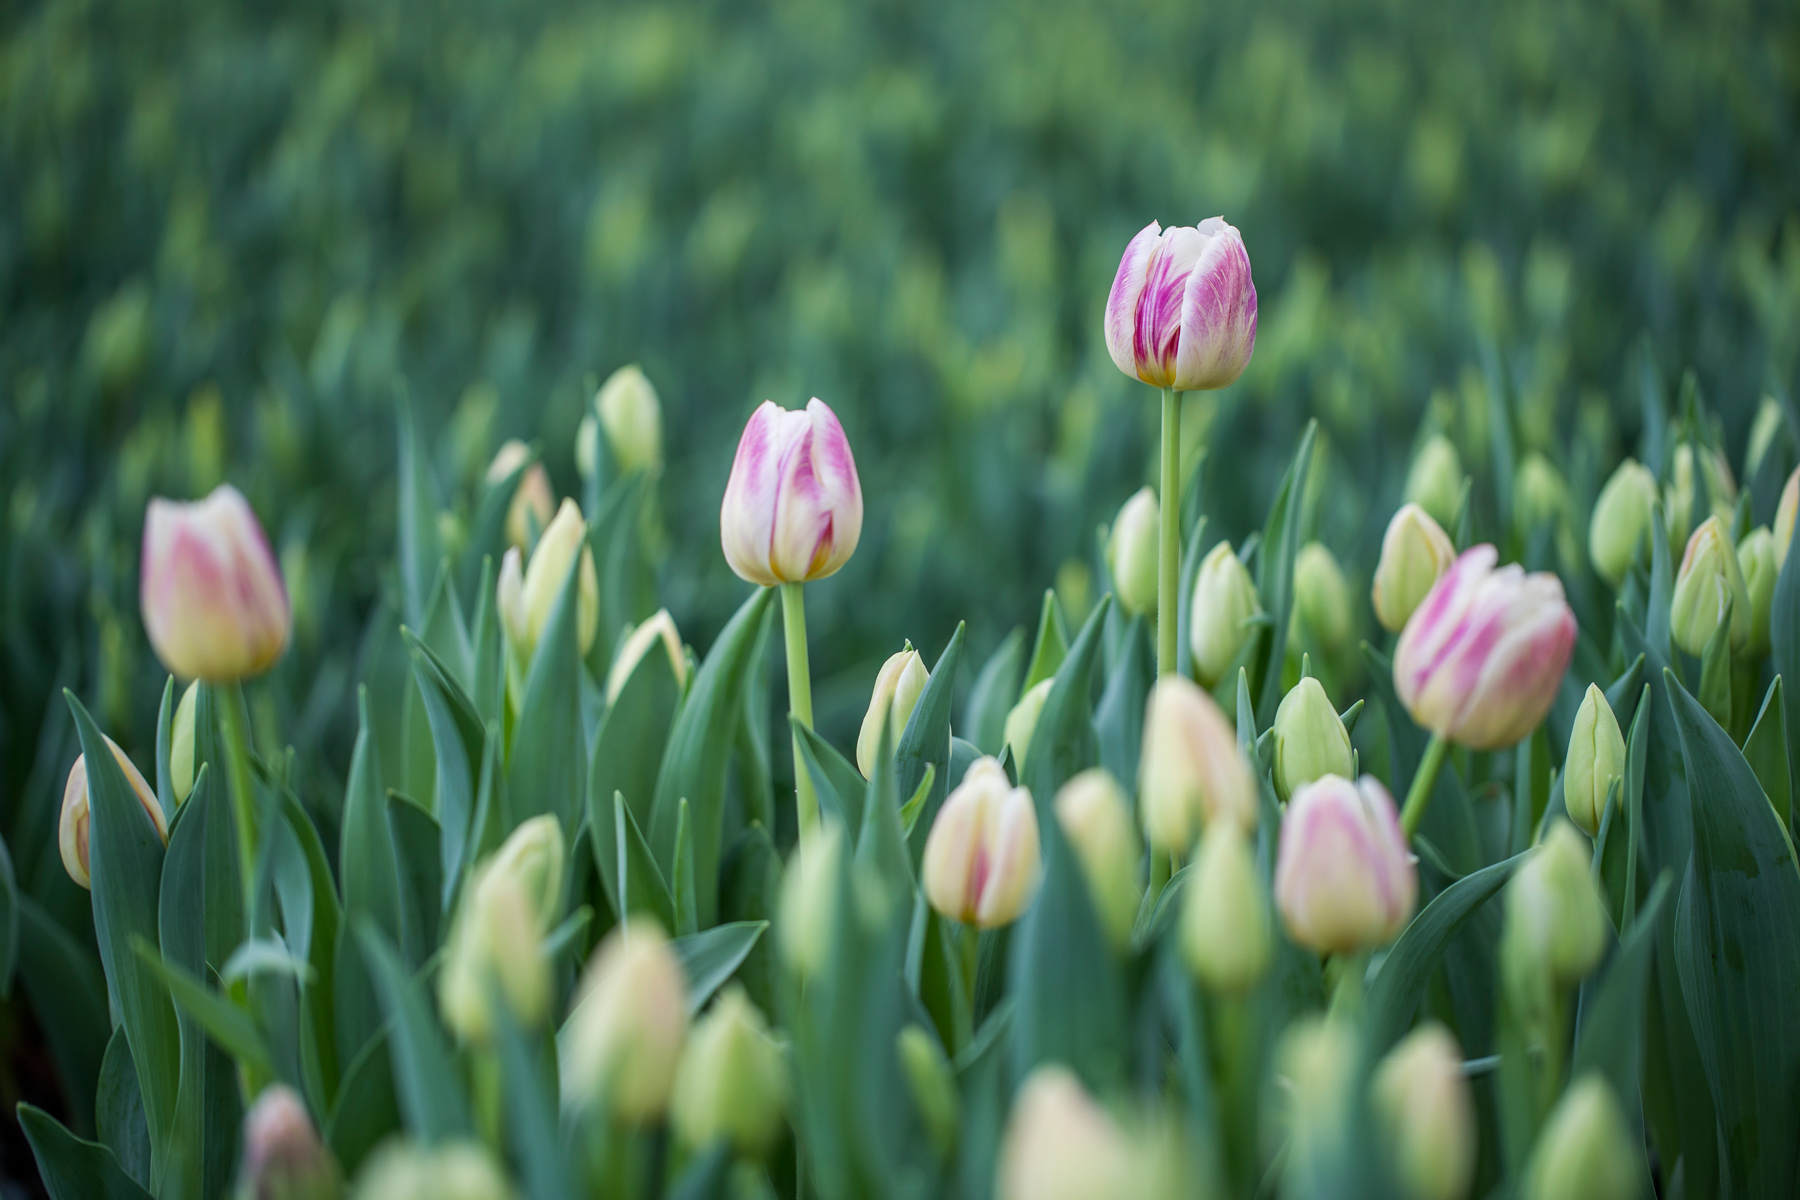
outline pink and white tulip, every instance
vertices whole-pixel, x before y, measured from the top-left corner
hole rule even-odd
[[[279,567],[260,524],[243,496],[231,485],[221,485],[202,501],[187,504],[152,497],[146,514],[141,563],[140,604],[147,635],[160,660],[176,676],[228,683],[262,673],[281,657],[291,633],[291,608]]]
[[[1031,794],[1026,788],[1012,786],[997,760],[986,756],[972,764],[960,785],[946,798],[932,826],[922,860],[923,890],[932,907],[944,916],[982,928],[997,928],[1018,918],[1033,899],[1040,880],[1041,854],[1038,824]]]
[[[1329,774],[1296,790],[1282,821],[1274,883],[1275,898],[1289,935],[1297,943],[1321,953],[1347,953],[1378,947],[1395,937],[1411,917],[1417,895],[1417,875],[1391,795],[1375,777],[1365,775],[1357,782]]]
[[[1396,694],[1420,727],[1473,749],[1490,750],[1512,745],[1530,734],[1548,713],[1572,654],[1578,628],[1558,579],[1550,573],[1527,574],[1515,563],[1496,569],[1497,551],[1485,543],[1463,553],[1427,594],[1402,631],[1393,660]]]
[[[1187,391],[1220,389],[1237,380],[1252,356],[1256,336],[1257,300],[1248,254],[1239,231],[1220,217],[1211,217],[1194,227],[1162,227],[1154,220],[1128,243],[1109,296],[1104,319],[1105,342],[1118,369],[1152,386]]]
[[[814,397],[804,410],[786,410],[767,400],[750,416],[739,445],[721,508],[721,537],[726,560],[741,578],[764,586],[821,579],[838,571],[854,552],[862,529],[863,501],[853,456],[841,424],[828,406]]]

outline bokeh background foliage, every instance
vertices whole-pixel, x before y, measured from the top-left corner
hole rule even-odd
[[[1105,588],[1095,531],[1154,470],[1155,396],[1115,371],[1099,338],[1099,314],[1124,241],[1151,217],[1184,224],[1221,211],[1244,231],[1262,297],[1258,353],[1237,387],[1187,401],[1187,461],[1212,530],[1238,540],[1259,526],[1306,420],[1322,422],[1306,521],[1362,584],[1419,437],[1450,432],[1474,478],[1478,523],[1502,527],[1513,460],[1535,448],[1567,473],[1579,513],[1639,433],[1643,367],[1693,372],[1737,462],[1758,397],[1792,385],[1800,339],[1800,9],[1780,3],[1322,0],[673,3],[639,6],[520,0],[448,4],[26,0],[0,10],[0,823],[25,890],[78,941],[92,928],[53,851],[56,800],[76,742],[57,687],[69,685],[143,762],[163,682],[137,618],[137,550],[145,498],[237,483],[270,526],[296,603],[295,647],[251,701],[270,744],[294,744],[302,790],[330,814],[348,760],[357,680],[404,667],[395,639],[395,395],[408,395],[447,504],[466,514],[491,447],[512,433],[537,438],[559,493],[578,494],[573,432],[599,377],[639,360],[662,393],[669,435],[649,532],[664,565],[657,589],[694,645],[707,646],[746,592],[716,554],[717,510],[738,428],[757,400],[828,399],[856,446],[869,515],[861,549],[843,573],[809,590],[820,726],[841,745],[855,729],[876,664],[906,635],[934,656],[962,618],[976,663],[1055,586],[1076,621]]]

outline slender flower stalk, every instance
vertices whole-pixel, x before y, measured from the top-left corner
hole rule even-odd
[[[781,593],[791,716],[811,729],[813,718],[802,584],[798,581],[783,583],[780,588]],[[802,757],[800,733],[796,730],[791,733],[795,770],[796,800],[800,831],[804,840],[817,828],[819,813],[818,800],[815,787]]]
[[[1180,471],[1180,395],[1174,388],[1163,388],[1162,415],[1160,549],[1158,563],[1158,613],[1157,636],[1159,677],[1174,674],[1178,659],[1178,627],[1180,560],[1179,509]]]

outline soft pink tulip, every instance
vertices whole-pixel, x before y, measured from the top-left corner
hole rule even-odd
[[[1214,216],[1193,227],[1163,228],[1153,220],[1127,246],[1107,302],[1104,325],[1107,346],[1118,369],[1151,385],[1184,391],[1222,389],[1236,380],[1250,360],[1256,336],[1257,299],[1248,255],[1239,230]]]
[[[1492,545],[1479,545],[1463,553],[1439,579],[1408,621],[1397,643],[1393,664],[1395,691],[1417,724],[1455,742],[1481,751],[1509,746],[1529,735],[1548,713],[1572,654],[1578,628],[1557,576],[1547,573],[1526,574],[1516,563],[1496,569],[1497,552]]]
[[[852,556],[860,536],[863,512],[862,497],[854,460],[842,427],[829,406],[814,397],[804,410],[786,410],[767,400],[750,417],[739,444],[721,509],[721,542],[729,565],[740,577],[763,586],[820,579],[835,573]]]
[[[983,928],[999,927],[1013,922],[1033,900],[1040,878],[1041,850],[1035,810],[1029,790],[1011,785],[1003,768],[991,757],[983,757],[970,766],[961,784],[946,798],[932,826],[922,860],[923,891],[934,909],[948,917]]]
[[[230,485],[221,485],[202,501],[187,504],[152,497],[146,513],[140,575],[140,606],[149,641],[164,665],[177,676],[224,683],[260,674],[279,659],[289,639],[292,612],[280,571],[260,524],[242,495]]]
[[[1296,943],[1322,953],[1347,953],[1381,946],[1396,936],[1411,917],[1417,894],[1416,871],[1390,794],[1376,778],[1366,775],[1356,782],[1329,774],[1297,789],[1282,820],[1274,884],[1276,902],[1290,936]]]

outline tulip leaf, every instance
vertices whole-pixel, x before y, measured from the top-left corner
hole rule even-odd
[[[1308,422],[1293,460],[1281,484],[1264,529],[1264,551],[1258,566],[1258,591],[1272,622],[1273,632],[1256,697],[1258,725],[1266,728],[1272,724],[1281,692],[1281,676],[1284,666],[1294,598],[1294,564],[1302,539],[1303,500],[1312,460],[1317,420]]]
[[[1621,942],[1604,974],[1583,987],[1580,1022],[1571,1073],[1573,1079],[1592,1069],[1602,1072],[1614,1087],[1616,1095],[1634,1110],[1640,1106],[1643,1049],[1650,976],[1657,932],[1673,889],[1672,872],[1664,872],[1650,891],[1639,920]],[[1644,1163],[1645,1183],[1649,1177]],[[1639,1194],[1650,1195],[1647,1187]]]
[[[567,839],[575,831],[588,762],[580,709],[580,675],[578,620],[581,554],[573,555],[527,670],[508,762],[507,793],[510,811],[503,815],[502,828],[508,832],[528,818],[545,813],[555,814]],[[443,836],[450,841],[454,836],[446,826]],[[455,838],[459,852],[463,843]]]
[[[341,820],[339,865],[345,916],[366,915],[391,937],[398,937],[400,924],[394,848],[380,784],[381,774],[379,750],[370,721],[368,687],[358,686],[358,732],[352,751]]]
[[[641,469],[633,469],[610,485],[595,508],[588,538],[598,574],[598,630],[589,662],[597,677],[604,678],[618,632],[650,614],[655,606],[650,600],[652,584],[639,547],[640,515],[650,491],[650,476]]]
[[[684,796],[678,803],[678,820],[674,854],[674,867],[670,883],[675,912],[673,933],[686,936],[698,930],[694,880],[694,863],[690,806]]]
[[[210,1038],[234,1058],[252,1077],[269,1078],[275,1074],[272,1055],[265,1036],[250,1013],[204,983],[195,975],[163,959],[150,944],[139,941],[135,951],[148,970],[161,979],[181,1012],[195,1019]]]
[[[978,672],[966,703],[965,712],[968,741],[986,753],[997,753],[1003,744],[1005,718],[1020,692],[1021,672],[1024,662],[1024,627],[1013,627]]]
[[[11,855],[4,839],[0,837],[0,1000],[9,997],[19,954],[20,936],[20,897]]]
[[[927,764],[927,769],[917,788],[907,802],[901,806],[899,815],[903,835],[910,839],[918,830],[921,841],[929,830],[929,823],[921,828],[920,821],[928,800],[936,788],[937,768],[935,764]]]
[[[1792,553],[1792,547],[1780,566],[1771,602],[1769,622],[1773,670],[1782,678],[1800,680],[1800,554]],[[1786,739],[1790,768],[1800,751],[1800,703],[1790,707],[1784,704]]]
[[[438,504],[436,487],[427,457],[418,439],[411,402],[402,386],[396,398],[398,434],[398,548],[403,601],[407,624],[424,629],[428,590],[435,579],[441,557],[437,527]]]
[[[1157,956],[1157,980],[1161,988],[1165,1009],[1173,1014],[1177,1041],[1176,1052],[1189,1146],[1194,1156],[1193,1167],[1201,1174],[1194,1184],[1196,1194],[1219,1195],[1225,1192],[1216,1179],[1211,1179],[1222,1159],[1218,1144],[1219,1106],[1214,1087],[1213,1062],[1207,1041],[1205,1009],[1193,977],[1167,946]]]
[[[589,839],[607,900],[620,922],[632,913],[649,912],[668,930],[676,927],[675,903],[663,874],[627,804],[617,791],[603,804],[597,796],[589,796]]]
[[[733,1150],[729,1141],[721,1139],[709,1149],[691,1159],[686,1167],[670,1186],[669,1200],[720,1200],[730,1194],[727,1190],[733,1158]]]
[[[1018,693],[1008,704],[1008,708],[1038,683],[1056,674],[1068,652],[1069,641],[1066,622],[1054,589],[1047,589],[1042,603],[1039,622],[1027,671]]]
[[[492,568],[487,565],[505,551],[506,521],[513,499],[526,473],[539,458],[534,452],[518,464],[502,478],[495,480],[484,478],[477,493],[474,514],[469,524],[460,557],[458,576],[464,587],[472,586],[478,578],[484,578]]]
[[[377,1143],[399,1127],[400,1115],[394,1085],[387,1027],[383,1026],[350,1061],[323,1130],[324,1138],[347,1174],[354,1174],[366,1155]],[[346,929],[346,941],[353,939],[355,935]]]
[[[910,858],[915,871],[922,858],[925,836],[947,792],[951,751],[951,709],[966,627],[962,621],[936,662],[895,747],[897,794],[912,797],[929,775],[931,780],[917,824],[909,826]]]
[[[687,1000],[689,1015],[697,1014],[713,995],[744,963],[769,925],[768,920],[725,923],[703,931],[674,938],[671,947],[680,961],[688,982]]]
[[[1643,640],[1649,657],[1648,668],[1653,676],[1658,675],[1659,661],[1672,659],[1671,629],[1673,590],[1673,570],[1666,522],[1660,503],[1653,502],[1651,508],[1650,532],[1652,549],[1650,577],[1650,591],[1646,608]]]
[[[31,1146],[44,1185],[52,1200],[150,1200],[151,1194],[130,1178],[108,1146],[78,1138],[52,1116],[28,1103],[21,1103],[17,1109],[18,1120]]]
[[[102,1052],[112,1031],[106,996],[106,984],[90,948],[81,945],[28,894],[19,895],[19,982],[41,1029],[64,1096],[78,1130],[90,1132]]]
[[[303,1037],[312,1036],[310,1053],[316,1056],[322,1090],[315,1098],[321,1106],[336,1089],[338,1076],[334,1005],[335,948],[341,916],[334,883],[322,843],[312,821],[293,793],[283,786],[277,794],[292,848],[299,852],[295,867],[308,886],[294,891],[295,903],[306,906],[310,933],[303,946],[295,939],[291,939],[310,966],[316,983],[301,986],[311,1019],[302,1029]],[[288,916],[290,930],[295,918]]]
[[[553,1080],[546,1075],[544,1048],[523,1030],[511,1012],[498,979],[489,976],[489,1007],[493,1014],[494,1041],[498,1054],[507,1140],[524,1183],[524,1193],[528,1200],[564,1200],[577,1194],[561,1140],[557,1093]]]
[[[1698,698],[1702,705],[1724,729],[1730,730],[1733,724],[1731,675],[1732,669],[1732,652],[1730,642],[1732,599],[1728,593],[1723,599],[1719,620],[1702,654]]]
[[[122,1169],[137,1183],[147,1188],[151,1186],[151,1158],[148,1132],[137,1079],[123,1028],[116,1030],[106,1044],[97,1089],[95,1119],[99,1142],[111,1150]]]
[[[498,615],[495,567],[491,557],[482,559],[478,588],[476,613],[471,632],[471,670],[469,678],[470,699],[483,722],[499,722],[504,714],[506,680],[505,651]]]
[[[1033,733],[1021,780],[1033,794],[1041,827],[1051,820],[1049,809],[1056,791],[1066,780],[1098,761],[1090,698],[1092,673],[1100,648],[1105,619],[1113,601],[1109,593],[1095,607],[1056,674]]]
[[[588,795],[609,798],[615,790],[621,792],[641,826],[649,822],[657,777],[681,697],[672,665],[659,642],[643,655],[601,718],[590,755]]]
[[[438,829],[434,818],[410,798],[390,791],[386,805],[387,822],[394,849],[401,935],[398,942],[407,961],[415,966],[423,964],[437,946],[441,910],[441,868]]]
[[[1794,1194],[1797,1144],[1790,1134],[1797,1124],[1795,1084],[1800,1077],[1800,1031],[1790,1018],[1800,1005],[1800,873],[1790,835],[1777,819],[1747,761],[1727,735],[1671,675],[1665,676],[1692,795],[1693,853],[1676,921],[1675,949],[1681,987],[1718,1113],[1720,1141],[1733,1190],[1750,1197],[1784,1197]]]
[[[1785,735],[1786,718],[1781,676],[1776,676],[1769,687],[1754,725],[1744,743],[1743,753],[1784,827],[1792,829],[1792,810],[1790,789],[1791,773]]]
[[[1114,776],[1127,796],[1136,794],[1138,769],[1147,699],[1154,680],[1154,664],[1147,624],[1143,616],[1133,616],[1125,627],[1122,647],[1095,712],[1094,723],[1098,740],[1099,762]]]
[[[1191,644],[1192,597],[1200,566],[1204,557],[1201,551],[1207,535],[1207,518],[1202,515],[1194,524],[1183,549],[1179,565],[1177,620],[1177,673],[1186,678],[1194,678],[1193,654]],[[1194,491],[1198,493],[1199,482],[1196,476]]]
[[[796,718],[790,717],[790,724],[796,737],[805,769],[809,772],[822,805],[829,805],[841,822],[849,844],[855,845],[860,837],[863,815],[863,798],[867,785],[857,768],[819,735]]]
[[[914,885],[912,861],[908,854],[897,789],[897,765],[892,751],[893,739],[891,724],[882,722],[874,771],[868,782],[863,805],[864,818],[854,853],[855,870],[863,878],[878,879],[887,887],[890,899],[897,902],[905,897],[909,907]]]
[[[433,1143],[469,1135],[472,1128],[467,1100],[457,1076],[450,1050],[419,985],[391,943],[373,924],[365,920],[354,927],[390,1022],[389,1044],[396,1094],[408,1134],[421,1141]]]
[[[155,739],[156,769],[154,777],[155,790],[166,821],[172,824],[177,814],[179,805],[175,796],[172,778],[173,718],[176,706],[174,676],[167,677],[159,707]]]
[[[417,640],[429,647],[435,656],[439,667],[463,689],[468,687],[472,678],[473,648],[460,603],[450,573],[450,565],[447,560],[441,564],[426,606],[423,622],[418,628]]]

